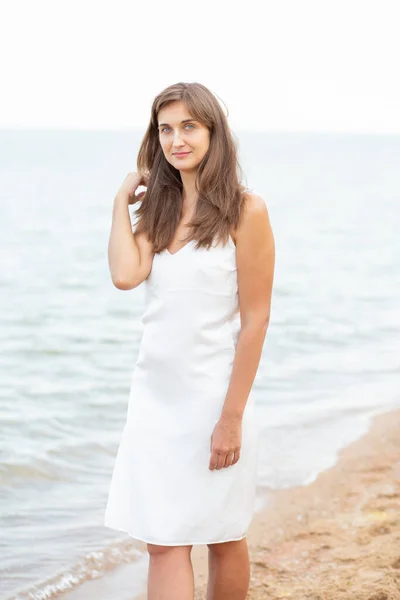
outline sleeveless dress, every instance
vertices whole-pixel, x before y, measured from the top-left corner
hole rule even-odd
[[[259,443],[259,431],[253,390],[249,393],[242,421],[242,442],[240,460],[230,467],[210,471],[211,434],[220,417],[231,374],[240,326],[235,244],[230,237],[227,244],[215,243],[209,248],[195,249],[196,240],[191,240],[173,254],[166,250],[154,255],[152,269],[144,284],[146,288],[145,310],[142,316],[143,330],[138,356],[133,371],[126,419],[114,466],[103,525],[113,529],[125,531],[135,539],[159,545],[184,545],[217,543],[238,540],[245,537],[253,516],[255,500]]]

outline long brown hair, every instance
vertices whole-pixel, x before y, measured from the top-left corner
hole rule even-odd
[[[229,127],[227,119],[218,101],[211,91],[199,82],[187,83],[181,82],[169,86],[156,96],[152,104],[151,118],[140,147],[137,160],[137,169],[148,176],[147,189],[135,213],[138,218],[135,229],[136,233],[146,232],[155,252],[160,252],[170,245],[182,216],[183,200],[183,185],[179,170],[175,169],[165,158],[159,139],[158,122],[158,112],[168,103],[179,100],[184,102],[191,116],[204,124],[210,130],[210,142],[208,150],[197,169],[195,185],[197,196],[195,212],[189,224],[190,232],[185,241],[192,239],[197,240],[197,248],[204,247],[209,248],[215,239],[226,243],[232,228],[236,228],[239,223],[245,200],[246,187],[241,184],[242,170],[238,162],[237,144]]]

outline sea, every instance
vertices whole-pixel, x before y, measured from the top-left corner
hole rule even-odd
[[[126,417],[130,381],[142,334],[140,317],[144,306],[144,284],[129,292],[116,289],[111,282],[107,256],[113,200],[128,171],[136,171],[136,157],[144,131],[1,130],[0,135],[0,264],[0,389],[1,599],[52,600],[61,596],[69,600],[129,600],[145,590],[147,557],[144,546],[126,534],[103,527],[104,511],[116,453]],[[308,484],[337,461],[338,451],[367,432],[372,416],[400,407],[400,135],[321,133],[235,132],[245,184],[266,201],[276,242],[276,261],[271,318],[254,387],[261,431],[256,511],[266,506],[273,490]]]

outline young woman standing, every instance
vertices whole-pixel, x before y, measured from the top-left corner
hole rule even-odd
[[[147,544],[149,555],[148,600],[194,600],[194,581],[191,554],[193,544],[207,544],[209,551],[208,600],[245,600],[249,584],[249,559],[246,535],[253,516],[256,482],[259,432],[252,385],[257,371],[270,316],[275,256],[275,246],[266,204],[261,196],[247,191],[239,181],[237,149],[221,106],[210,90],[198,83],[177,83],[165,89],[154,99],[150,121],[139,151],[136,173],[128,173],[115,198],[109,245],[109,264],[112,281],[117,288],[127,290],[146,284],[146,307],[142,317],[143,331],[138,357],[133,371],[127,417],[115,463],[106,510],[105,526],[124,531]],[[133,233],[129,214],[129,204],[140,202]],[[146,186],[146,193],[135,194],[140,184]]]

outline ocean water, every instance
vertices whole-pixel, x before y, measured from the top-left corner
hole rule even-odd
[[[113,199],[127,172],[133,170],[142,132],[0,131],[1,236],[0,317],[2,340],[0,351],[1,382],[0,389],[1,598],[36,600],[58,598],[131,598],[143,588],[146,558],[142,546],[122,533],[104,528],[102,523],[109,483],[127,408],[130,379],[141,336],[140,316],[144,300],[143,286],[125,293],[113,287],[108,270],[107,249]],[[366,432],[372,416],[400,406],[400,172],[400,136],[238,133],[241,160],[248,186],[266,199],[276,240],[276,264],[271,320],[254,386],[262,430],[257,510],[267,503],[270,490],[308,483],[336,461],[338,450]]]

